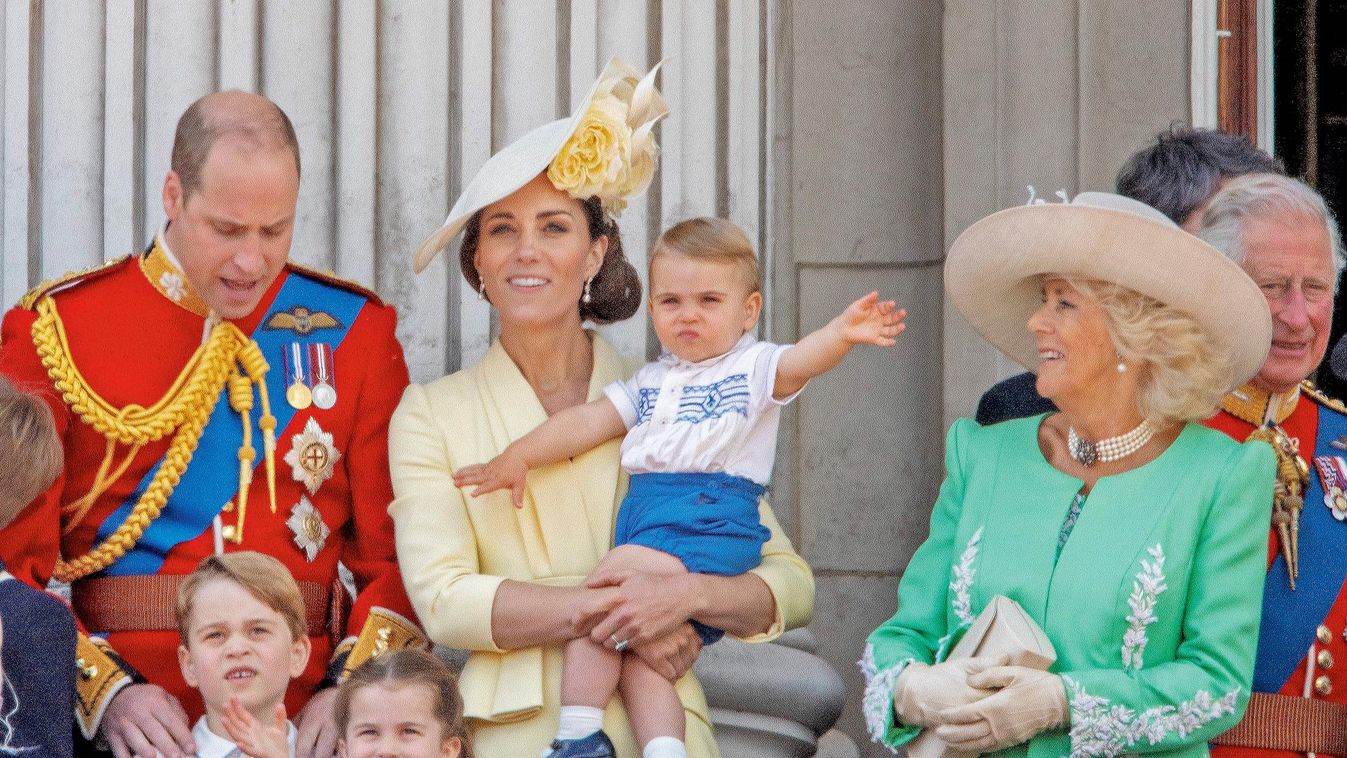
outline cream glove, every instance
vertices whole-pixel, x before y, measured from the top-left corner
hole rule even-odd
[[[1019,666],[1000,666],[972,674],[968,680],[969,687],[999,690],[994,694],[972,703],[944,710],[936,718],[941,724],[936,730],[937,737],[955,750],[971,753],[986,753],[1023,743],[1042,731],[1062,726],[1069,718],[1068,703],[1063,682],[1058,675]]]
[[[992,694],[992,689],[979,689],[969,686],[968,680],[971,674],[1005,664],[1007,658],[1003,656],[963,658],[931,665],[915,662],[908,664],[895,682],[894,691],[894,712],[904,725],[926,727],[945,722],[937,720],[937,714],[949,708],[970,703]]]

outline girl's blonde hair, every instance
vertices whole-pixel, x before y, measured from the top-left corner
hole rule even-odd
[[[761,291],[761,278],[757,258],[750,241],[741,229],[728,220],[712,217],[697,217],[679,223],[666,230],[655,242],[650,259],[651,264],[661,255],[677,254],[700,260],[732,264],[738,268],[750,294]]]
[[[1217,344],[1191,314],[1117,284],[1064,276],[1070,285],[1099,305],[1105,314],[1114,347],[1121,358],[1138,366],[1140,372],[1137,407],[1141,416],[1157,424],[1194,421],[1210,416],[1233,385],[1233,365],[1230,355]]]
[[[0,512],[0,527],[6,526],[39,495],[49,487],[61,472],[64,461],[62,443],[56,432],[52,414],[46,403],[35,395],[18,389],[6,379],[0,377],[0,462]]]
[[[430,653],[414,648],[408,648],[373,657],[354,670],[339,688],[334,708],[334,717],[340,736],[345,737],[351,718],[351,703],[354,693],[361,688],[377,685],[396,687],[411,684],[424,684],[435,694],[433,712],[442,729],[441,740],[456,737],[461,741],[461,758],[473,758],[473,753],[463,717],[464,705],[455,674],[441,661]]]

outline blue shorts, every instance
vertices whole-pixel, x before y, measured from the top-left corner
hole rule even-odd
[[[635,544],[662,551],[680,559],[689,572],[730,576],[745,573],[760,564],[762,545],[770,538],[770,532],[759,520],[759,501],[766,488],[750,480],[721,473],[649,473],[631,476],[629,489],[618,513],[614,545]],[[705,644],[718,640],[724,633],[693,621]]]

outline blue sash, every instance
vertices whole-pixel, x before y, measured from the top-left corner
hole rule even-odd
[[[102,571],[100,575],[142,575],[158,573],[168,553],[177,545],[196,538],[207,529],[226,503],[237,495],[239,470],[237,452],[242,442],[242,419],[229,405],[226,386],[204,429],[190,463],[165,504],[160,516],[151,523],[133,549]],[[252,335],[271,367],[264,379],[279,438],[296,413],[284,399],[287,383],[282,361],[285,344],[296,341],[299,335],[287,330],[271,330],[262,328],[275,313],[289,311],[298,306],[330,313],[342,326],[318,330],[310,337],[338,348],[367,299],[353,292],[291,272]],[[162,457],[147,473],[127,499],[100,525],[96,542],[101,543],[124,522],[162,464]],[[260,416],[260,405],[255,396],[251,415],[256,466],[263,464],[263,436],[256,423]],[[252,499],[252,508],[267,507]]]
[[[1285,558],[1279,554],[1268,571],[1265,582],[1262,616],[1253,684],[1253,691],[1278,693],[1307,654],[1317,629],[1334,604],[1347,578],[1347,523],[1336,521],[1324,503],[1322,482],[1311,464],[1298,537],[1299,572],[1294,592],[1290,589]],[[1347,432],[1347,416],[1316,404],[1318,416],[1315,457],[1339,454],[1330,444]]]

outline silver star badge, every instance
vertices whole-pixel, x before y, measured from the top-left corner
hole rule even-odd
[[[284,457],[284,461],[291,465],[293,479],[298,482],[302,482],[310,494],[316,494],[321,484],[333,476],[335,464],[340,457],[340,453],[334,446],[332,433],[324,432],[314,418],[309,418],[302,432],[293,436],[291,448]]]
[[[291,514],[286,523],[294,535],[294,542],[305,554],[309,562],[314,561],[331,532],[330,528],[323,522],[321,514],[306,496],[301,496],[299,502],[293,506]]]

